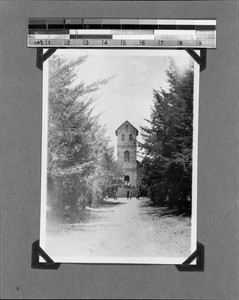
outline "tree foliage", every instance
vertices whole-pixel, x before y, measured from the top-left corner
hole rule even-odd
[[[147,121],[149,125],[141,128],[144,141],[141,146],[146,154],[142,162],[142,166],[144,170],[144,176],[143,183],[147,185],[151,197],[154,202],[167,203],[171,206],[176,205],[180,207],[184,204],[186,199],[191,199],[192,163],[192,149],[193,127],[193,70],[192,66],[182,72],[179,71],[172,60],[170,66],[166,72],[168,78],[169,88],[168,92],[162,89],[153,91],[153,95],[154,101],[150,120]]]
[[[62,211],[67,207],[72,211],[76,211],[79,204],[87,202],[97,201],[105,195],[105,191],[110,187],[120,171],[117,166],[113,156],[113,152],[109,145],[109,141],[106,135],[105,127],[99,124],[99,117],[93,113],[93,106],[96,100],[94,94],[100,87],[108,83],[109,79],[105,79],[94,82],[90,84],[86,84],[83,80],[79,81],[77,73],[78,68],[88,59],[85,56],[73,61],[68,61],[64,58],[55,55],[49,61],[49,78],[48,133],[48,189],[54,189],[56,207]],[[108,172],[104,172],[107,167]]]

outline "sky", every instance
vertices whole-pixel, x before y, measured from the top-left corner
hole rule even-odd
[[[83,80],[87,83],[107,78],[111,78],[109,82],[95,93],[96,100],[93,114],[100,114],[99,121],[102,125],[106,125],[107,134],[110,138],[116,151],[116,138],[115,131],[121,124],[127,120],[138,129],[139,133],[138,140],[142,141],[140,134],[140,126],[148,125],[146,119],[150,119],[150,114],[153,103],[153,89],[159,90],[162,88],[167,90],[168,86],[167,79],[165,72],[170,62],[170,57],[174,59],[178,67],[182,70],[193,60],[186,51],[178,50],[116,50],[104,49],[106,50],[94,49],[58,49],[56,54],[63,56],[71,60],[86,55],[88,56],[86,62],[82,64],[78,70],[79,81]]]

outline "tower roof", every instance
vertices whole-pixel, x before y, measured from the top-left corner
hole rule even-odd
[[[130,122],[126,120],[126,121],[119,126],[116,130],[115,133],[117,137],[117,131],[123,126],[127,124],[134,128],[136,131],[136,135],[138,135],[138,131],[137,128],[134,127]]]

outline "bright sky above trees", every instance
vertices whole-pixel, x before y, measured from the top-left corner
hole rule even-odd
[[[88,55],[87,61],[81,65],[78,71],[80,81],[83,80],[87,83],[114,76],[108,83],[97,91],[95,95],[97,98],[95,105],[94,113],[97,114],[101,113],[100,120],[101,124],[106,124],[107,129],[107,133],[110,137],[114,146],[116,146],[116,141],[115,130],[126,120],[130,121],[136,128],[145,124],[144,118],[149,119],[153,100],[153,89],[167,89],[168,86],[165,71],[169,64],[170,57],[173,57],[179,67],[183,69],[192,60],[186,51],[176,50],[146,50],[142,51],[138,50],[99,50],[59,49],[56,53],[72,60],[80,56]],[[138,139],[141,140],[140,134]]]

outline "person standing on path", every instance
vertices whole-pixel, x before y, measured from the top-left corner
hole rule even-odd
[[[138,190],[137,193],[136,199],[140,199],[140,190]]]
[[[128,189],[127,192],[127,199],[129,199],[130,194],[128,193],[130,193]]]

